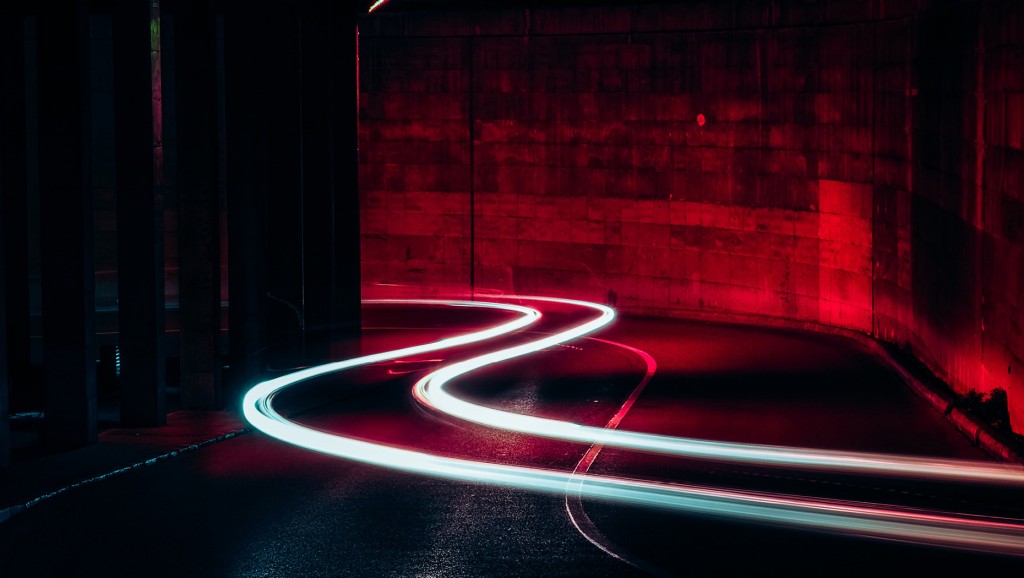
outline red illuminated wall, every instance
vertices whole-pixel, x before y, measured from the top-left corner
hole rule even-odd
[[[1023,9],[1016,2],[960,3],[956,9],[920,7],[921,2],[702,2],[449,13],[427,12],[373,16],[361,27],[361,186],[364,295],[479,290],[567,295],[611,302],[632,310],[698,310],[783,317],[869,332],[908,348],[960,390],[1007,388],[1018,431],[1024,428],[1021,280],[1024,276],[1022,192],[1024,109]]]
[[[877,93],[875,122],[874,283],[874,328],[877,337],[906,346],[960,391],[1003,389],[1008,391],[1013,429],[1024,433],[1024,225],[1024,4],[1009,2],[966,2],[924,11],[909,18],[876,25],[891,42],[877,44],[878,78],[886,80]]]

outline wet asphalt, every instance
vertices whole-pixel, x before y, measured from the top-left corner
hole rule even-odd
[[[0,574],[4,576],[531,576],[738,575],[742,574],[837,575],[891,574],[897,567],[942,574],[961,569],[978,574],[1024,569],[1017,559],[800,531],[584,499],[577,505],[589,520],[569,516],[565,493],[546,494],[407,474],[317,454],[251,432],[50,499],[0,525]],[[685,321],[634,317],[621,319],[598,337],[642,349],[658,360],[657,373],[618,427],[631,430],[732,441],[977,459],[988,459],[866,351],[840,338],[788,331]],[[383,364],[313,383],[281,398],[303,423],[342,435],[466,459],[571,471],[590,446],[541,439],[460,423],[422,410],[409,398],[410,385],[441,359],[451,360],[479,350],[469,349],[425,356],[403,364]],[[612,343],[586,339],[489,370],[452,385],[463,396],[506,409],[603,427],[641,380],[646,367],[638,356]],[[1020,516],[1020,494],[814,474],[675,459],[604,448],[590,468],[594,473],[811,495]],[[463,315],[457,324],[421,311],[413,316],[382,312],[365,340],[364,351],[411,343],[473,326],[474,317]],[[554,310],[534,331],[542,332],[564,322],[568,315]]]

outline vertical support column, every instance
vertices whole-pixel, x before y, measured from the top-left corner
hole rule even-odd
[[[6,240],[4,235],[0,235],[0,469],[9,465],[10,453],[9,400],[9,372],[6,313],[7,309],[6,290]],[[5,205],[7,191],[5,175],[9,171],[15,169],[9,163],[7,151],[7,138],[9,119],[7,115],[8,103],[7,87],[14,73],[4,58],[0,55],[0,106],[0,137],[4,142],[0,143],[0,206]],[[5,13],[0,13],[0,34],[9,33],[11,16]]]
[[[229,3],[225,17],[225,90],[226,108],[231,112],[227,117],[227,189],[229,276],[229,353],[231,373],[229,398],[235,398],[261,377],[263,354],[266,343],[266,329],[264,319],[265,270],[264,265],[266,222],[266,132],[263,114],[267,81],[261,81],[260,71],[265,17],[262,3]]]
[[[39,177],[42,207],[41,224],[44,381],[45,385],[45,437],[49,444],[66,447],[93,443],[97,439],[94,306],[93,199],[90,175],[90,112],[88,3],[84,0],[65,0],[42,7],[37,18],[38,42]]]
[[[232,381],[242,387],[258,378],[260,352],[270,344],[277,353],[296,351],[302,344],[309,362],[327,358],[331,336],[357,333],[360,324],[357,160],[357,67],[356,16],[351,7],[322,0],[306,0],[297,7],[254,5],[228,9],[225,26],[228,121],[228,186]]]
[[[5,282],[5,261],[2,256],[5,246],[2,237],[0,237],[0,468],[4,468],[9,464],[10,456],[9,400],[9,380],[7,342]],[[0,172],[5,169],[2,157],[0,157]],[[0,184],[0,199],[3,199],[4,191],[2,184]],[[0,68],[0,78],[4,77],[6,71]],[[4,123],[0,121],[0,132],[4,127]]]
[[[165,396],[166,388],[164,342],[164,271],[163,200],[155,172],[156,139],[153,131],[161,119],[153,117],[159,113],[159,2],[152,0],[122,0],[115,5],[113,17],[118,261],[119,344],[121,349],[121,420],[123,424],[153,426],[166,424]]]
[[[31,360],[29,305],[28,216],[28,166],[26,136],[25,33],[24,15],[19,4],[6,4],[0,10],[6,10],[0,19],[0,95],[0,195],[0,243],[4,246],[0,258],[4,264],[6,297],[0,304],[6,311],[6,350],[7,396],[8,408],[20,388],[27,385]],[[6,413],[0,419],[6,420]]]
[[[356,335],[360,327],[360,271],[358,183],[358,43],[356,14],[350,6],[321,0],[307,2],[302,24],[303,196],[303,277],[304,311],[311,344],[326,345],[331,338]],[[328,354],[328,349],[322,347],[309,352],[313,361]]]
[[[332,33],[331,6],[328,2],[312,1],[305,4],[301,20],[301,37],[302,71],[300,83],[303,179],[302,183],[302,251],[303,271],[302,280],[303,306],[307,345],[306,353],[310,362],[325,361],[329,351],[327,344],[331,336],[333,320],[332,307],[334,255],[334,190],[332,184],[332,136],[333,132],[331,92],[332,80],[332,43],[348,41]]]
[[[337,37],[331,44],[331,97],[331,191],[331,202],[334,206],[331,280],[331,322],[337,336],[358,335],[360,322],[359,285],[359,154],[358,150],[359,134],[358,116],[359,112],[359,48],[356,12],[346,5],[330,3],[333,14],[331,21],[335,28],[331,35]]]
[[[259,55],[262,69],[253,82],[266,82],[264,106],[259,122],[264,123],[266,134],[267,222],[266,281],[266,325],[271,365],[287,367],[299,363],[302,356],[304,317],[302,234],[303,218],[302,210],[304,171],[302,160],[304,148],[301,130],[302,107],[300,97],[300,84],[303,73],[320,73],[306,70],[300,49],[300,8],[289,4],[271,2],[266,12],[266,35],[259,41],[264,51]]]
[[[197,409],[219,406],[220,356],[219,352],[220,308],[220,270],[217,125],[216,118],[216,48],[214,15],[209,2],[184,0],[177,6],[176,27],[178,100],[179,274],[180,295],[181,385],[183,406]]]
[[[30,355],[29,346],[27,231],[27,167],[25,121],[24,49],[24,16],[11,3],[0,8],[0,221],[0,336],[0,468],[9,463],[10,449],[9,419],[12,384],[27,373]]]
[[[361,324],[360,231],[358,169],[359,60],[357,13],[344,4],[331,3],[331,8],[339,13],[335,19],[338,39],[332,46],[332,103],[336,108],[331,112],[333,134],[332,149],[334,154],[332,171],[333,179],[332,185],[334,212],[334,242],[332,246],[332,326],[343,335],[359,334]]]

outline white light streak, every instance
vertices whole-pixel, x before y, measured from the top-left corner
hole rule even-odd
[[[862,452],[851,452],[714,441],[677,437],[582,425],[565,421],[509,412],[476,404],[454,396],[444,387],[448,382],[482,367],[545,349],[556,343],[581,336],[609,323],[614,314],[609,307],[587,302],[541,297],[523,297],[528,300],[546,301],[588,307],[599,314],[594,319],[551,336],[514,347],[492,352],[444,367],[422,378],[414,387],[414,398],[425,406],[460,419],[487,426],[536,436],[685,457],[722,461],[797,467],[804,469],[829,470],[853,473],[965,482],[980,482],[1024,486],[1024,468],[1012,465],[963,460],[914,457]]]
[[[900,509],[876,505],[646,481],[610,476],[584,475],[538,468],[513,466],[453,458],[379,444],[311,429],[281,416],[270,406],[273,395],[282,389],[305,380],[354,367],[491,339],[520,329],[541,318],[537,310],[509,304],[420,300],[394,302],[502,309],[521,314],[515,320],[479,331],[435,342],[309,368],[258,384],[247,393],[243,402],[243,414],[252,425],[270,436],[317,452],[402,471],[450,479],[555,493],[578,492],[581,496],[636,505],[656,506],[698,514],[828,531],[859,536],[1005,554],[1024,556],[1024,526],[1015,522]],[[598,311],[598,317],[553,335],[457,363],[434,372],[416,384],[417,399],[476,422],[521,431],[539,430],[539,435],[655,451],[669,448],[668,453],[759,463],[764,462],[859,471],[899,471],[908,467],[950,478],[948,467],[978,467],[974,478],[992,481],[995,472],[980,474],[985,468],[972,462],[938,463],[874,454],[855,454],[740,444],[725,444],[595,428],[591,431],[580,425],[503,412],[467,403],[449,395],[439,395],[445,382],[478,368],[556,345],[600,328],[611,321],[615,313],[605,306],[563,299],[528,298],[534,300],[586,306]],[[631,433],[626,439],[606,433]]]

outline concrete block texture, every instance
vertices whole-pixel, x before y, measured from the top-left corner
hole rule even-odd
[[[536,7],[382,14],[364,19],[361,45],[360,162],[364,294],[404,284],[432,293],[494,290],[596,298],[625,308],[736,312],[787,318],[857,330],[908,349],[959,392],[1007,390],[1013,429],[1024,432],[1024,40],[1024,4],[1010,0],[859,2],[855,1],[745,0],[736,2],[582,3]]]

